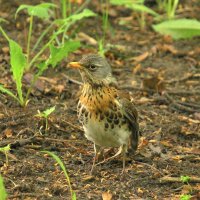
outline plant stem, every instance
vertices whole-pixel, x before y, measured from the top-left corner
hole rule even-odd
[[[65,19],[67,15],[66,14],[67,6],[66,8],[67,4],[66,6],[67,3],[66,0],[61,0],[61,4],[62,14],[62,18]]]
[[[54,39],[54,37],[52,37],[42,48],[33,58],[30,62],[29,65],[29,67],[30,69],[33,64],[37,59],[49,45]]]
[[[45,121],[46,121],[45,132],[47,132],[48,128],[48,118],[46,116]]]
[[[3,35],[6,39],[8,42],[10,40],[8,36],[4,30],[3,30],[1,26],[0,27],[0,31],[1,31]]]
[[[32,50],[33,51],[37,48],[39,44],[46,34],[47,34],[54,24],[54,22],[52,22],[42,33],[35,44]]]
[[[141,17],[140,22],[141,30],[144,30],[145,26],[145,12],[141,12]]]
[[[106,31],[108,27],[108,14],[109,4],[109,0],[106,0],[106,9],[103,14],[103,46],[105,42]]]
[[[71,14],[71,1],[69,0],[67,2],[67,6],[66,10],[67,8],[67,13],[68,13],[66,17],[65,18],[68,16],[68,18]],[[65,0],[65,4],[66,4],[66,0]]]
[[[86,0],[86,2],[85,0],[81,6],[80,4],[80,7],[73,13],[76,14],[80,12],[86,7],[87,7],[87,6],[90,2],[92,0]]]
[[[105,11],[102,7],[103,11],[102,22],[103,35],[100,41],[99,42],[99,50],[101,55],[103,56],[103,55],[105,51],[105,43],[106,31],[108,27],[108,16],[109,4],[109,0],[105,0],[106,6]],[[103,0],[101,0],[101,4],[103,4]]]
[[[26,70],[29,70],[30,68],[29,62],[30,50],[30,42],[32,33],[33,19],[33,14],[30,18],[29,31],[28,35],[27,48],[27,63]]]

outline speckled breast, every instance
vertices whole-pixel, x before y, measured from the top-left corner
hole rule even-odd
[[[119,105],[117,105],[115,97],[113,98],[114,93],[108,92],[110,93],[105,93],[105,90],[103,93],[103,96],[101,92],[97,93],[96,92],[97,96],[92,96],[92,98],[86,95],[84,101],[80,98],[78,105],[78,117],[83,126],[85,134],[88,139],[101,146],[116,147],[127,143],[130,132],[128,125]],[[107,95],[107,97],[104,96]]]

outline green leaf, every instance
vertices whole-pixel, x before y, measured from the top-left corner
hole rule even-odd
[[[74,191],[72,189],[69,176],[68,175],[67,171],[63,163],[59,157],[53,153],[48,151],[43,151],[41,152],[46,153],[53,157],[54,159],[60,166],[65,175],[67,182],[69,186],[72,200],[76,200],[76,196]]]
[[[73,191],[72,200],[76,200],[76,193],[74,192]]]
[[[11,150],[10,145],[11,144],[6,145],[8,146],[0,147],[0,151],[3,152],[9,152]]]
[[[5,22],[3,23],[8,22],[8,21],[3,18],[0,17],[0,23]]]
[[[84,9],[81,13],[71,15],[71,16],[67,18],[73,22],[73,23],[84,18],[88,17],[92,17],[98,15],[92,11],[88,9]]]
[[[12,97],[18,101],[18,99],[11,91],[7,89],[2,85],[0,85],[0,91],[7,94]]]
[[[139,4],[134,4],[127,6],[127,7],[137,11],[142,12],[148,13],[154,16],[158,16],[160,15],[151,9],[142,4],[141,5]]]
[[[114,5],[123,5],[124,6],[128,4],[143,4],[144,2],[144,0],[110,0],[110,3]]]
[[[50,114],[55,111],[55,106],[54,106],[50,108],[45,110],[46,111],[40,112],[38,109],[38,114],[37,114],[33,116],[40,117],[42,118],[42,117],[47,119]]]
[[[22,48],[14,41],[10,39],[9,41],[10,51],[10,57],[11,69],[13,74],[13,78],[16,84],[16,86],[19,98],[20,104],[23,105],[24,103],[24,101],[22,93],[22,78],[24,71],[24,69],[26,65],[26,60],[25,56],[22,51]]]
[[[183,194],[182,196],[181,194],[180,200],[189,200],[193,197],[189,194]]]
[[[153,25],[153,29],[158,32],[165,35],[170,35],[172,38],[177,39],[182,39],[191,38],[195,36],[200,36],[200,21],[195,20],[191,19],[177,19],[175,20],[171,20],[165,21],[159,24],[155,25]]]
[[[69,53],[74,51],[78,49],[80,46],[80,42],[78,41],[69,41],[65,42],[63,46],[59,47],[55,47],[52,45],[50,45],[50,57],[47,62],[48,66],[50,64],[54,67],[65,57],[67,57]]]
[[[190,179],[190,177],[188,176],[181,176],[180,178],[183,183],[188,183]]]
[[[55,106],[54,106],[50,108],[45,110],[46,111],[43,111],[45,118],[47,118],[51,113],[55,111]]]
[[[25,5],[25,4],[19,6],[19,7],[16,12],[15,17],[16,19],[17,14],[22,10],[26,9],[29,15],[32,16],[36,16],[43,19],[48,19],[50,17],[49,12],[51,7],[58,7],[55,4],[51,3],[43,3],[33,6],[29,5]]]
[[[38,77],[42,75],[44,71],[48,68],[47,62],[45,61],[40,62],[38,65],[37,65],[39,70],[38,71],[36,75],[34,76]]]
[[[138,1],[128,0],[124,0],[126,1],[120,0],[111,0],[111,3],[114,5],[119,5],[124,6],[126,7],[137,11],[142,12],[148,13],[154,16],[159,16],[159,14],[154,11],[143,4],[145,2],[142,0],[143,1],[139,0]]]
[[[3,179],[0,173],[0,200],[6,200],[7,194],[4,186]]]
[[[55,23],[60,24],[58,25],[66,24],[70,23],[71,26],[73,24],[77,21],[83,19],[83,18],[96,16],[96,14],[92,11],[88,9],[84,9],[81,13],[75,14],[72,15],[64,19],[60,19],[55,21]]]

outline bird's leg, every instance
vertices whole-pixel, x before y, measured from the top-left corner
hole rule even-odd
[[[122,152],[123,160],[123,164],[122,175],[125,171],[125,166],[126,156],[127,146],[124,144],[122,147]]]
[[[110,160],[116,157],[121,154],[122,150],[123,150],[122,146],[121,146],[116,154],[106,159],[105,159],[102,161],[96,164],[97,165],[101,164]]]
[[[91,169],[90,174],[92,174],[95,164],[96,161],[98,157],[98,153],[100,150],[101,149],[100,146],[96,145],[95,144],[94,142],[94,155],[92,167]]]

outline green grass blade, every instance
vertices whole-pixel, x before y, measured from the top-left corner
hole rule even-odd
[[[10,51],[10,57],[11,69],[13,74],[13,78],[16,84],[17,91],[19,100],[21,105],[24,105],[24,101],[22,91],[22,78],[24,71],[24,69],[26,65],[26,60],[25,56],[22,51],[22,48],[14,41],[10,39],[9,41]]]
[[[2,85],[0,85],[0,91],[7,94],[12,97],[16,100],[19,101],[19,100],[11,91],[7,89]]]
[[[0,17],[0,23],[4,22],[3,23],[9,22],[3,18]]]
[[[65,175],[66,179],[70,189],[71,197],[72,200],[76,200],[76,196],[72,189],[69,176],[68,175],[67,171],[63,163],[59,157],[53,153],[48,151],[40,151],[47,154],[54,158],[54,159],[60,166]]]
[[[7,196],[7,194],[4,186],[3,179],[0,173],[0,200],[6,200]]]

